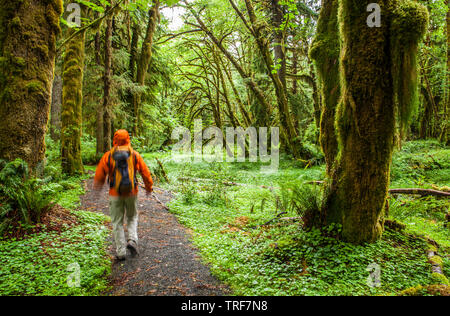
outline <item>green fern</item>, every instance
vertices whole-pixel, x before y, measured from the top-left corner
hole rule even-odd
[[[321,207],[322,203],[322,192],[318,186],[314,185],[291,183],[292,184],[282,184],[281,189],[279,203],[280,208],[288,212],[292,212],[296,213],[300,216],[304,216],[306,213],[315,212],[320,212]]]
[[[31,177],[26,163],[19,159],[7,163],[0,160],[0,165],[1,169],[0,174],[0,234],[4,233],[10,226],[14,222],[22,221],[27,225],[40,222],[41,215],[52,206],[53,195],[49,194],[43,187],[43,181]]]

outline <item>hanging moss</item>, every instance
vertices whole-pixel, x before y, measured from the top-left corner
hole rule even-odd
[[[83,97],[82,90],[85,53],[85,33],[81,32],[70,41],[67,45],[64,58],[62,80],[63,78],[61,120],[61,148],[62,166],[63,172],[70,175],[79,174],[84,172],[82,161],[81,152],[82,120],[82,109]],[[70,29],[68,35],[70,36],[76,29]]]
[[[417,61],[418,44],[427,30],[428,26],[429,14],[427,9],[416,2],[403,0],[399,0],[391,15],[391,29],[390,27],[391,41],[392,72],[394,87],[394,92],[396,98],[400,130],[402,136],[418,106],[418,84]]]
[[[3,122],[0,126],[0,136],[2,140],[0,147],[0,158],[10,160],[21,158],[28,162],[32,169],[44,159],[45,146],[44,139],[49,113],[56,47],[56,37],[59,32],[59,17],[62,12],[62,0],[42,1],[22,0],[18,1],[0,1],[0,113]]]
[[[42,82],[38,80],[33,80],[26,84],[26,88],[27,88],[29,92],[33,93],[34,92],[39,92],[44,90],[44,88]]]

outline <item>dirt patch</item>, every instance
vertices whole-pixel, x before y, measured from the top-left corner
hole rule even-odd
[[[20,240],[25,239],[31,235],[40,233],[44,231],[49,232],[55,232],[60,233],[74,226],[78,225],[78,221],[75,215],[72,214],[71,211],[64,208],[58,205],[53,205],[49,210],[44,212],[41,217],[40,223],[36,224],[31,227],[27,227],[15,221],[11,222],[11,227],[5,232],[4,237],[10,239],[15,238],[16,240]],[[13,211],[11,217],[18,217]]]

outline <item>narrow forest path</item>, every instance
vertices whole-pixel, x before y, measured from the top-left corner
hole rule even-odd
[[[201,263],[196,249],[189,240],[189,231],[179,223],[174,215],[168,212],[165,208],[149,197],[148,198],[141,188],[138,201],[139,221],[139,245],[140,255],[133,258],[128,255],[126,261],[112,263],[112,273],[110,280],[113,288],[110,294],[114,296],[118,295],[149,296],[219,296],[228,293],[227,287],[221,284],[216,278],[211,275],[209,268]],[[85,188],[86,194],[81,197],[82,209],[90,211],[99,211],[109,216],[107,185],[98,197],[92,190],[93,180],[91,179],[85,182]],[[161,201],[166,204],[172,199],[170,192],[155,188],[155,192]],[[112,235],[109,239],[109,252],[113,256]]]

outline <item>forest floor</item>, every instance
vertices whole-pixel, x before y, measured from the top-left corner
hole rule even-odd
[[[170,213],[160,204],[151,197],[147,197],[142,189],[138,198],[139,224],[139,255],[135,257],[128,255],[125,261],[113,263],[110,281],[112,286],[111,295],[118,296],[128,295],[139,296],[143,295],[152,296],[170,296],[174,295],[193,296],[214,296],[227,294],[228,289],[212,276],[208,267],[202,264],[195,248],[190,241],[190,232],[178,222],[175,216]],[[92,189],[92,179],[85,182],[85,188],[86,194],[81,197],[81,208],[90,211],[98,211],[109,216],[108,203],[108,195],[106,185],[99,196]],[[169,191],[154,189],[158,197],[163,203],[167,203],[173,198]],[[112,236],[109,240],[109,252],[112,256],[115,252],[112,243]]]
[[[303,162],[281,157],[279,169],[276,173],[261,172],[261,163],[198,163],[173,161],[169,153],[143,153],[143,155],[157,182],[166,179],[159,186],[171,191],[175,198],[169,203],[170,210],[182,224],[192,230],[192,240],[203,260],[208,263],[212,274],[228,285],[235,295],[256,296],[389,295],[408,295],[412,293],[423,295],[435,295],[436,291],[448,296],[448,287],[440,288],[440,284],[449,282],[433,276],[427,252],[429,248],[428,239],[432,239],[438,244],[444,273],[449,278],[450,266],[450,231],[445,219],[449,209],[449,201],[445,198],[404,195],[390,196],[390,219],[402,222],[407,226],[402,232],[386,229],[382,239],[376,243],[356,246],[336,240],[333,236],[335,228],[329,227],[329,232],[305,231],[300,222],[280,219],[277,214],[290,219],[302,215],[302,208],[309,207],[316,209],[323,199],[323,191],[320,186],[307,184],[326,178],[324,165],[305,166]],[[391,178],[391,188],[420,188],[448,190],[450,186],[450,149],[434,141],[415,141],[406,143],[394,156]],[[380,268],[381,287],[368,286],[369,268],[375,264]],[[165,170],[161,170],[156,158],[161,162]]]
[[[318,208],[323,198],[323,188],[309,183],[326,178],[324,165],[305,166],[303,162],[281,157],[279,171],[273,174],[261,172],[261,163],[198,163],[173,161],[169,152],[146,153],[141,151],[157,185],[156,193],[170,211],[143,193],[139,195],[140,229],[140,257],[128,257],[125,262],[111,263],[114,253],[110,228],[107,187],[99,196],[91,192],[93,166],[85,166],[89,174],[77,177],[64,177],[61,172],[58,147],[50,146],[49,159],[40,193],[34,196],[51,195],[58,206],[55,212],[49,212],[39,225],[27,226],[19,221],[19,227],[31,232],[17,237],[12,230],[0,238],[0,295],[206,295],[283,296],[374,295],[450,295],[450,249],[449,200],[444,197],[424,197],[400,194],[389,197],[389,219],[404,223],[407,228],[398,230],[386,229],[382,239],[373,244],[353,245],[340,241],[334,237],[339,227],[329,227],[322,231],[303,229],[301,221],[283,220],[300,216],[304,207]],[[450,148],[431,140],[408,142],[394,155],[391,174],[391,188],[417,188],[450,191]],[[433,273],[432,264],[440,265],[444,275]],[[68,212],[72,221],[60,221],[61,215]],[[373,287],[374,277],[378,278],[380,287]],[[19,187],[24,193],[31,194],[28,187]],[[438,255],[428,258],[431,248]]]

